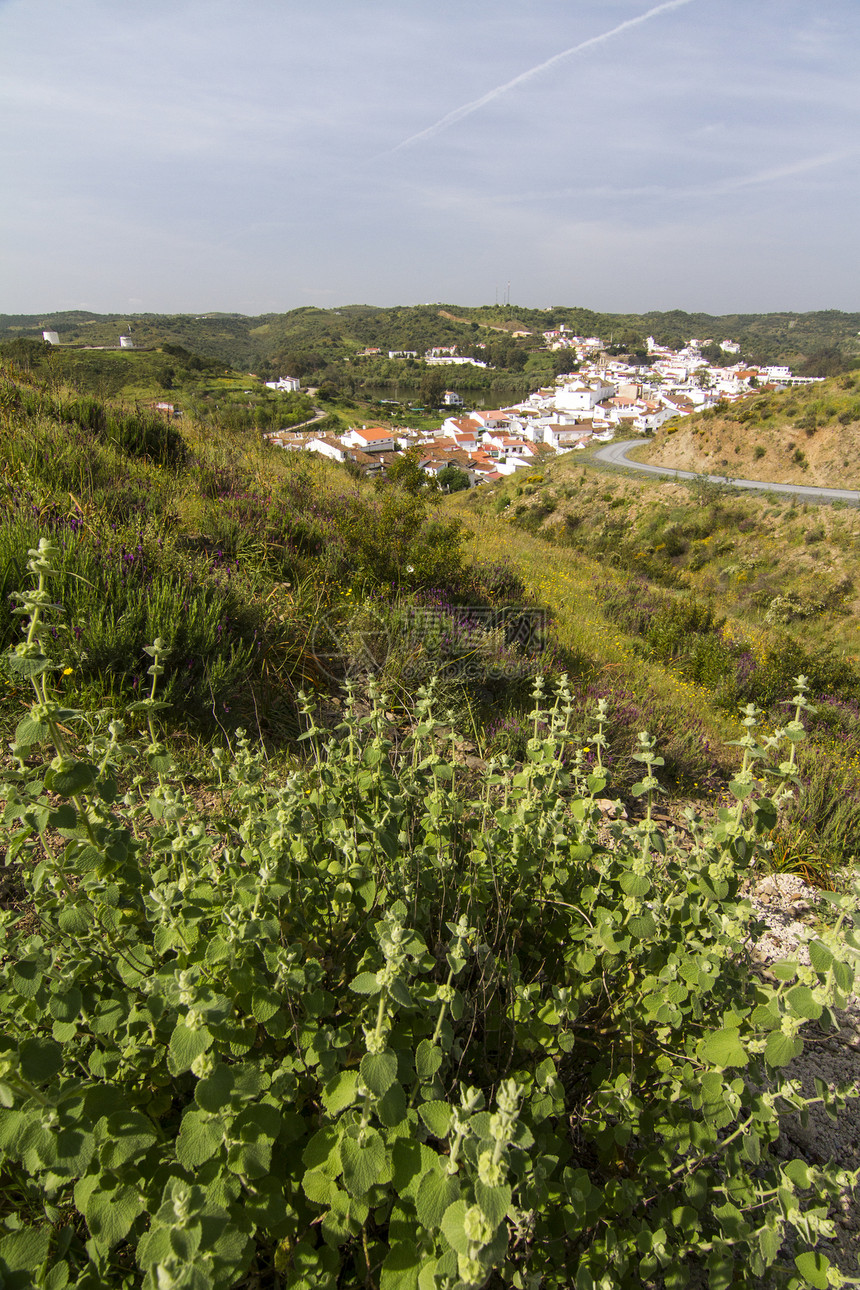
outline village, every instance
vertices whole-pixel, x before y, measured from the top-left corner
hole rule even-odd
[[[721,365],[703,357],[703,350],[713,351],[714,341],[692,339],[679,351],[658,345],[652,336],[647,338],[648,363],[639,365],[607,355],[601,338],[575,336],[563,327],[543,333],[544,344],[550,350],[569,350],[575,370],[557,377],[554,386],[537,389],[519,404],[492,410],[465,410],[463,398],[453,390],[446,390],[442,402],[451,412],[435,432],[419,431],[406,426],[357,426],[340,435],[281,430],[265,436],[271,443],[287,450],[313,452],[353,466],[364,474],[382,475],[400,455],[410,450],[419,468],[433,478],[452,466],[463,472],[471,486],[493,481],[522,469],[531,469],[546,457],[582,449],[594,441],[607,441],[619,434],[646,435],[668,422],[720,404],[734,403],[756,390],[777,390],[813,382],[816,378],[794,376],[787,366],[748,366],[737,358],[741,346],[729,340],[718,345],[727,360]],[[450,349],[427,351],[424,362],[454,366],[476,362]],[[267,383],[272,390],[287,392],[300,388],[295,377]],[[390,352],[389,358],[416,358],[416,353]]]

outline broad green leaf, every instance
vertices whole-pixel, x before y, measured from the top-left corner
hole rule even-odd
[[[822,1254],[811,1251],[795,1257],[795,1264],[799,1272],[808,1284],[816,1290],[827,1290],[828,1282],[827,1272],[830,1267],[830,1260]]]
[[[767,1063],[773,1067],[782,1067],[789,1063],[802,1052],[803,1046],[802,1041],[797,1038],[791,1038],[780,1031],[775,1030],[769,1034],[766,1043],[764,1053]]]
[[[656,929],[656,923],[652,913],[646,908],[641,914],[632,916],[628,921],[627,928],[633,937],[639,940],[644,940],[654,936]]]
[[[229,1105],[231,1093],[234,1087],[236,1068],[219,1062],[209,1075],[199,1080],[196,1086],[194,1094],[195,1100],[201,1109],[211,1112],[218,1112]]]
[[[449,1206],[442,1219],[442,1232],[452,1248],[459,1254],[469,1255],[470,1243],[464,1229],[464,1219],[467,1209],[467,1204],[465,1200],[458,1200]]]
[[[784,1167],[784,1172],[791,1180],[797,1186],[804,1190],[811,1186],[811,1181],[808,1164],[800,1159],[796,1159],[786,1163]]]
[[[416,1208],[419,1220],[429,1230],[439,1229],[448,1207],[459,1198],[460,1186],[456,1177],[433,1169],[422,1178],[417,1191]]]
[[[830,950],[820,941],[811,941],[808,946],[811,964],[819,972],[826,973],[834,961],[834,957]]]
[[[99,1157],[103,1166],[115,1169],[120,1165],[137,1160],[147,1152],[157,1139],[157,1132],[151,1120],[141,1112],[127,1108],[105,1116],[96,1126],[95,1135],[99,1150]]]
[[[42,979],[42,971],[40,965],[34,959],[23,959],[11,965],[10,973],[12,986],[18,994],[25,998],[34,998],[38,992]]]
[[[70,1275],[68,1265],[64,1262],[62,1263],[55,1263],[51,1269],[45,1274],[44,1278],[40,1284],[39,1290],[64,1290],[69,1284]]]
[[[344,1184],[352,1196],[362,1196],[372,1187],[390,1175],[385,1147],[379,1133],[375,1130],[365,1128],[364,1133],[364,1140],[362,1144],[352,1137],[345,1137],[340,1143],[340,1153],[343,1169]]]
[[[510,1206],[512,1198],[511,1188],[507,1185],[489,1186],[478,1180],[475,1184],[475,1193],[478,1204],[486,1217],[494,1226],[498,1226],[504,1219]]]
[[[382,1097],[395,1081],[397,1074],[397,1058],[393,1052],[388,1050],[378,1054],[365,1054],[360,1063],[360,1071],[361,1079],[368,1089],[377,1097]]]
[[[428,1146],[413,1139],[399,1138],[394,1142],[392,1155],[393,1169],[393,1187],[400,1197],[415,1199],[421,1181],[426,1173],[431,1170],[442,1171],[442,1158]]]
[[[338,1072],[326,1085],[322,1095],[323,1104],[330,1115],[337,1115],[357,1100],[358,1073],[352,1070]]]
[[[435,1290],[436,1284],[435,1275],[438,1268],[438,1260],[434,1258],[424,1260],[419,1273],[418,1282],[418,1290]]]
[[[331,1206],[333,1195],[339,1190],[336,1181],[331,1176],[321,1169],[307,1170],[302,1178],[302,1187],[308,1199],[317,1204]]]
[[[747,1065],[748,1057],[742,1045],[738,1028],[727,1028],[713,1032],[700,1042],[698,1049],[701,1059],[722,1067],[737,1067]]]
[[[809,986],[797,985],[786,992],[786,1000],[789,1004],[794,1015],[806,1019],[816,1020],[821,1016],[822,1007],[815,999]]]
[[[376,978],[376,973],[364,972],[357,975],[350,984],[350,988],[354,993],[369,995],[374,995],[380,992],[381,988]]]
[[[451,1121],[452,1113],[450,1106],[444,1102],[439,1100],[427,1101],[418,1108],[420,1117],[431,1134],[436,1138],[443,1139],[447,1136]]]
[[[766,1266],[770,1266],[778,1254],[782,1244],[783,1238],[781,1231],[777,1227],[765,1226],[758,1232],[759,1248]]]
[[[190,1029],[183,1020],[178,1020],[170,1039],[168,1054],[168,1068],[173,1075],[178,1075],[190,1069],[193,1061],[210,1047],[213,1041],[213,1036],[206,1026],[201,1026],[197,1029]]]
[[[276,991],[261,986],[254,990],[252,1001],[252,1011],[255,1019],[259,1024],[264,1024],[272,1018],[278,1011],[281,1005],[281,997]]]
[[[26,1079],[36,1085],[45,1084],[55,1077],[62,1068],[63,1062],[62,1050],[58,1044],[51,1039],[33,1038],[24,1041],[20,1046],[21,1069]]]
[[[176,1156],[179,1163],[192,1170],[212,1157],[221,1147],[224,1136],[224,1128],[220,1121],[210,1119],[206,1113],[192,1109],[185,1111],[176,1143]]]
[[[39,721],[28,715],[17,726],[15,734],[15,742],[20,745],[31,746],[49,738],[51,733],[50,725]]]
[[[94,783],[97,777],[97,769],[89,763],[81,761],[75,761],[62,769],[48,772],[45,779],[46,785],[60,796],[68,797],[86,790]]]
[[[25,1227],[0,1238],[0,1282],[5,1290],[31,1290],[35,1283],[35,1274],[48,1259],[50,1239],[50,1228],[46,1226],[42,1228]],[[67,1266],[63,1264],[58,1266],[66,1270],[66,1280],[58,1280],[58,1290],[68,1282]]]
[[[340,1135],[337,1128],[331,1124],[313,1134],[302,1153],[302,1160],[308,1169],[322,1169],[333,1178],[341,1172]]]
[[[42,674],[52,669],[53,665],[49,658],[42,656],[26,657],[15,653],[11,650],[4,655],[6,664],[11,670],[29,678]]]
[[[272,1155],[272,1142],[267,1139],[257,1139],[249,1141],[232,1142],[228,1150],[227,1161],[229,1169],[240,1176],[254,1179],[263,1178],[269,1175]]]
[[[135,1220],[145,1207],[145,1202],[137,1187],[127,1184],[122,1184],[109,1190],[96,1179],[96,1184],[82,1208],[91,1234],[102,1247],[110,1249],[127,1235]]]
[[[651,884],[648,878],[643,875],[636,874],[631,871],[626,871],[621,874],[619,881],[622,890],[628,895],[640,898],[644,897],[650,890]]]
[[[55,1020],[63,1022],[71,1022],[76,1020],[80,1013],[82,1002],[82,996],[80,991],[75,985],[67,989],[52,995],[49,1001],[48,1007],[51,1015]]]
[[[419,1079],[423,1081],[431,1078],[435,1075],[442,1063],[443,1055],[440,1048],[427,1039],[423,1039],[419,1044],[416,1053],[416,1068]]]
[[[413,1242],[402,1241],[393,1245],[386,1256],[380,1274],[380,1290],[418,1290],[418,1279],[422,1258]]]
[[[407,1114],[406,1094],[399,1083],[394,1083],[376,1103],[375,1110],[377,1116],[383,1125],[393,1129],[404,1124]]]
[[[743,1136],[742,1143],[744,1156],[753,1163],[757,1164],[760,1159],[761,1149],[760,1151],[761,1141],[760,1134],[749,1128]]]

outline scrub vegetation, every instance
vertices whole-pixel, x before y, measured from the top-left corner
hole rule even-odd
[[[797,553],[843,550],[833,584],[789,582],[761,605],[724,566],[741,555],[717,544],[748,532],[732,497],[673,493],[671,519],[645,490],[557,463],[540,478],[446,499],[353,480],[342,469],[265,446],[258,432],[218,420],[172,422],[25,378],[18,368],[2,384],[0,539],[6,605],[1,714],[10,751],[4,765],[0,1079],[0,1274],[7,1287],[427,1290],[460,1287],[817,1287],[846,1283],[821,1249],[851,1175],[777,1153],[781,1117],[821,1103],[835,1116],[852,1091],[818,1083],[807,1097],[786,1072],[813,1024],[828,1030],[853,989],[860,919],[852,872],[856,829],[856,661],[835,649],[830,624],[851,619],[851,512],[785,517]],[[810,964],[782,963],[764,980],[750,955],[758,930],[744,884],[787,858],[810,859],[812,839],[828,911],[810,941]],[[623,510],[636,542],[611,525]]]

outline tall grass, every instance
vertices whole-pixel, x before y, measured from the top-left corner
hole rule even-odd
[[[305,685],[330,686],[353,665],[349,658],[320,660],[320,642],[351,619],[362,600],[391,619],[440,597],[440,613],[455,628],[454,606],[522,601],[522,587],[493,562],[472,567],[463,555],[459,523],[394,487],[380,491],[356,481],[331,464],[264,446],[257,434],[244,435],[187,422],[151,443],[146,435],[169,428],[158,419],[109,407],[92,398],[70,398],[10,380],[0,385],[0,593],[7,602],[27,581],[22,554],[48,533],[59,548],[58,579],[69,622],[55,628],[64,671],[96,701],[119,701],[138,690],[146,664],[144,645],[157,637],[171,641],[174,661],[167,698],[175,712],[197,721],[294,728],[295,691]],[[445,656],[462,670],[463,643],[452,639]],[[478,653],[484,671],[493,667],[493,649],[484,641]],[[4,615],[0,641],[11,644],[15,628]],[[344,650],[341,639],[329,641],[329,654]],[[13,685],[7,693],[7,711],[17,703]],[[424,657],[442,661],[436,645]]]

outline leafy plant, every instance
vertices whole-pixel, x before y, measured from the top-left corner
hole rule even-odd
[[[389,725],[384,697],[368,686],[369,704],[350,696],[339,729],[326,732],[305,703],[307,767],[278,782],[246,739],[211,756],[225,800],[221,815],[199,809],[175,775],[156,723],[167,649],[159,639],[149,649],[151,690],[133,706],[147,722],[148,744],[135,751],[117,720],[87,721],[52,698],[46,622],[56,550],[46,539],[28,553],[38,584],[20,597],[27,632],[8,660],[36,698],[18,727],[4,794],[8,857],[26,894],[27,912],[1,914],[0,1145],[8,1233],[0,1241],[0,1271],[7,1286],[194,1288],[259,1284],[266,1277],[298,1290],[365,1284],[391,1290],[493,1285],[566,1287],[759,1286],[766,1274],[787,1287],[825,1286],[830,1264],[816,1246],[832,1229],[827,1205],[855,1176],[775,1157],[780,1114],[821,1102],[834,1114],[848,1093],[818,1082],[810,1099],[783,1073],[811,1019],[827,1027],[853,987],[860,936],[856,898],[834,898],[835,923],[810,944],[811,965],[777,964],[775,986],[752,975],[743,946],[757,931],[740,884],[761,859],[781,798],[795,780],[805,683],[800,677],[793,716],[782,731],[761,740],[754,708],[746,711],[733,804],[708,825],[690,813],[691,847],[660,831],[653,815],[661,759],[649,735],[638,738],[642,820],[604,832],[598,797],[606,791],[606,705],[593,714],[590,761],[568,747],[575,706],[565,682],[550,699],[538,679],[522,770],[491,763],[477,780],[461,766],[428,686],[406,735]],[[772,798],[755,796],[756,783],[787,741]],[[137,771],[123,794],[121,768]]]

